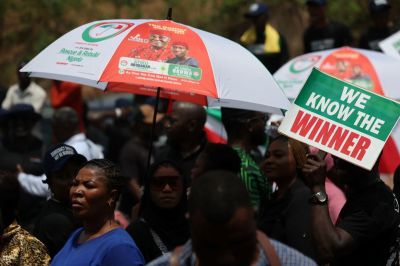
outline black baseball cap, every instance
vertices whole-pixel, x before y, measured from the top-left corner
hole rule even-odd
[[[257,17],[261,15],[266,13],[268,11],[268,7],[266,4],[262,3],[255,3],[251,4],[248,10],[244,15],[245,17],[249,18],[253,17]]]
[[[388,0],[370,0],[369,3],[369,9],[371,13],[378,13],[382,11],[388,10],[390,8],[390,4]]]
[[[86,157],[78,153],[72,146],[63,143],[55,146],[48,150],[45,155],[43,165],[46,176],[49,177],[49,174],[53,173],[53,172],[61,170],[65,165],[65,164],[71,160],[75,160],[82,164],[87,161]]]

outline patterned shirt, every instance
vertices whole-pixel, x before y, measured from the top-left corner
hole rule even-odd
[[[282,266],[316,266],[317,264],[312,260],[301,253],[277,241],[270,239],[270,241],[280,260]],[[190,239],[183,247],[180,253],[179,258],[179,265],[186,266],[196,266],[196,257],[192,250],[192,245]],[[162,256],[149,263],[147,266],[170,266],[171,253],[167,253]],[[261,246],[259,246],[260,254],[256,263],[254,266],[266,266],[270,265],[267,257]]]
[[[238,147],[233,147],[238,154],[241,160],[241,165],[240,176],[246,187],[246,188],[250,195],[250,199],[253,206],[258,209],[265,200],[270,198],[271,193],[272,189],[266,178],[262,172],[259,166],[250,155],[242,149]]]
[[[47,253],[45,246],[36,238],[23,229],[15,222],[6,227],[1,237],[0,252],[0,265],[5,266],[13,266],[21,265],[40,266],[49,265],[50,257]]]

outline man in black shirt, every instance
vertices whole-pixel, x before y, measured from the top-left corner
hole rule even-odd
[[[379,42],[386,38],[394,33],[394,29],[390,22],[390,5],[388,0],[369,0],[369,7],[372,23],[370,27],[361,35],[360,40],[359,47],[365,49],[380,51]]]
[[[366,170],[340,159],[335,158],[335,167],[338,178],[347,186],[346,194],[347,200],[335,225],[331,222],[327,205],[328,199],[326,195],[324,184],[326,173],[324,160],[315,155],[309,158],[303,169],[308,184],[312,191],[310,199],[311,209],[311,217],[315,247],[319,257],[320,263],[328,263],[332,265],[385,265],[389,257],[390,247],[394,245],[398,231],[400,220],[397,200],[388,187],[380,180],[377,162],[371,171]]]
[[[79,168],[87,160],[84,156],[77,153],[73,147],[65,144],[58,144],[47,152],[44,158],[44,168],[47,179],[46,180],[52,193],[52,197],[45,204],[35,224],[34,235],[45,244],[51,257],[55,256],[59,250],[63,247],[69,236],[80,224],[75,221],[73,217],[70,205],[69,192],[73,179]]]
[[[351,33],[347,26],[337,22],[329,21],[326,15],[327,0],[306,0],[306,4],[307,6],[310,19],[310,25],[305,31],[303,37],[304,51],[305,53],[336,48],[348,45],[350,46],[352,42],[352,38]]]
[[[207,142],[204,131],[204,127],[206,122],[207,117],[205,109],[201,106],[193,103],[176,101],[173,105],[172,112],[165,120],[165,127],[167,135],[167,142],[165,146],[161,147],[158,153],[155,157],[155,161],[166,159],[172,160],[180,166],[183,171],[185,177],[188,178],[188,182],[190,182],[191,171],[197,158],[204,148]]]

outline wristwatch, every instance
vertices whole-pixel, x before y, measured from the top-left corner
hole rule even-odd
[[[322,191],[320,191],[313,194],[312,195],[309,200],[309,203],[319,205],[323,205],[327,204],[328,200],[328,196],[327,196],[326,192]]]

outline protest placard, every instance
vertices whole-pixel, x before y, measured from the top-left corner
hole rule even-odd
[[[283,134],[318,148],[366,169],[370,170],[376,161],[387,139],[400,117],[400,103],[363,89],[324,73],[314,68],[301,91],[279,127],[279,132]]]

